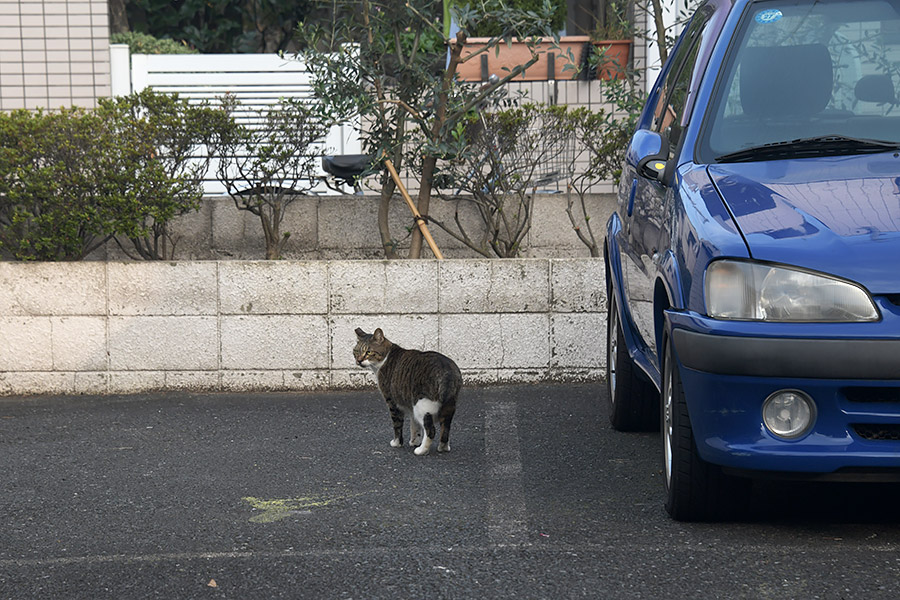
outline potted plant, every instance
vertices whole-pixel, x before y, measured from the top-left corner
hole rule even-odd
[[[527,68],[515,77],[515,81],[545,81],[551,79],[571,78],[577,69],[580,52],[588,36],[583,36],[579,39],[551,36],[550,31],[559,31],[565,27],[567,7],[565,0],[540,0],[486,0],[475,8],[466,6],[466,10],[486,15],[471,22],[466,30],[467,38],[462,54],[463,62],[458,66],[457,74],[462,81],[485,81],[492,75],[503,77],[518,66],[529,64]],[[511,9],[533,12],[543,9],[548,19],[543,22],[533,19],[520,22],[517,27],[510,29],[500,17]],[[471,3],[460,0],[451,0],[458,9]],[[474,61],[467,59],[471,54],[479,54]],[[487,52],[480,51],[489,44],[493,47]],[[500,44],[492,44],[498,37],[503,39]],[[486,9],[494,9],[493,14]]]
[[[576,76],[582,79],[623,79],[628,66],[633,38],[633,27],[627,16],[627,7],[620,3],[610,2],[601,18],[597,18],[597,24],[588,35],[574,35],[562,36],[556,41],[550,38],[527,37],[535,32],[522,32],[521,37],[512,37],[481,56],[480,61],[471,60],[461,64],[458,70],[459,78],[466,81],[483,81],[492,74],[502,76],[517,66],[523,64],[534,54],[539,54],[539,60],[514,79],[524,81],[544,81],[554,79],[569,79]],[[485,45],[492,38],[486,37],[469,37],[462,55],[463,59]],[[493,35],[489,22],[474,30],[475,34]]]
[[[498,44],[490,50],[483,53],[480,61],[470,60],[461,64],[456,73],[462,81],[483,81],[492,74],[503,77],[515,67],[528,62],[534,52],[538,55],[538,60],[514,79],[516,81],[545,81],[555,79],[571,79],[575,73],[585,47],[590,44],[590,37],[585,35],[579,36],[562,36],[557,43],[553,39],[539,37],[523,39],[514,38]],[[491,38],[468,38],[462,54],[464,59],[489,43]]]
[[[593,51],[583,59],[582,69],[586,70],[588,79],[598,78],[606,80],[615,79],[624,79],[634,35],[633,27],[627,16],[625,7],[615,1],[607,4],[605,16],[590,33],[590,40]]]

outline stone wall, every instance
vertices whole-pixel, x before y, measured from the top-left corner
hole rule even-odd
[[[292,233],[283,254],[285,258],[301,260],[320,259],[367,259],[384,257],[377,225],[379,199],[374,196],[350,196],[300,197],[289,206],[284,221],[283,230]],[[228,197],[205,198],[200,211],[175,219],[173,226],[177,239],[175,260],[258,259],[265,257],[263,234],[258,218],[245,211],[239,211]],[[542,194],[535,199],[531,231],[526,240],[524,256],[545,258],[590,256],[589,250],[578,238],[566,213],[566,194]],[[585,199],[598,242],[604,238],[606,222],[615,205],[615,196],[611,194],[592,194]],[[402,257],[409,245],[408,229],[414,226],[412,215],[403,200],[398,197],[393,201],[390,215],[391,233],[399,243]],[[468,248],[435,225],[429,227],[441,252],[448,258],[480,258],[479,254]],[[457,204],[434,198],[431,203],[431,216],[452,225]],[[459,216],[470,235],[484,229],[472,206],[462,206]],[[90,258],[116,260],[129,258],[114,244],[110,244],[104,249]],[[430,256],[427,246],[423,252]]]
[[[0,395],[27,394],[132,393],[155,389],[207,391],[301,390],[374,386],[373,375],[356,367],[352,357],[356,326],[369,331],[381,326],[388,338],[406,347],[439,350],[457,360],[469,384],[566,380],[599,380],[605,376],[605,285],[602,259],[559,259],[371,261],[223,261],[33,263],[0,262]]]

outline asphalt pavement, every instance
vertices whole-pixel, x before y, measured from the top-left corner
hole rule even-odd
[[[0,599],[61,598],[481,598],[896,598],[900,592],[900,487],[765,483],[754,490],[755,513],[734,523],[686,524],[669,521],[663,509],[657,434],[621,434],[609,429],[602,384],[466,387],[454,419],[450,453],[416,457],[410,448],[391,449],[391,419],[377,391],[258,394],[145,394],[132,396],[0,398]]]

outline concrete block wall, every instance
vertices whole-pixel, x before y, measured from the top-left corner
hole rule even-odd
[[[371,331],[380,326],[388,338],[404,347],[439,350],[457,360],[469,385],[557,380],[599,380],[605,376],[605,285],[602,259],[569,259],[369,261],[235,261],[29,263],[0,262],[0,395],[133,393],[156,389],[204,391],[306,390],[375,387],[374,375],[355,366],[352,356],[356,326]]]
[[[109,96],[111,91],[108,16],[107,0],[0,0],[0,110],[48,108],[55,109],[76,105],[88,108],[95,108],[97,98]]]
[[[292,233],[284,249],[284,258],[296,260],[371,259],[384,257],[377,225],[379,199],[373,196],[321,196],[299,198],[287,207],[281,231]],[[175,260],[260,259],[265,257],[263,232],[258,217],[237,209],[228,197],[206,197],[199,211],[174,219],[172,229],[177,240]],[[589,257],[590,251],[578,238],[566,213],[566,194],[541,194],[534,200],[531,230],[525,240],[523,256],[534,258]],[[398,250],[401,256],[407,256],[409,245],[408,228],[414,227],[413,217],[401,198],[394,198],[389,216],[392,235],[398,238]],[[607,220],[615,206],[615,196],[611,194],[590,194],[585,201],[595,236],[602,241]],[[448,258],[481,258],[479,254],[468,248],[435,225],[431,225],[430,229],[441,252]],[[460,218],[470,236],[477,239],[485,227],[472,206],[462,206]],[[432,199],[431,216],[451,226],[454,222],[455,203]],[[124,260],[128,258],[113,242],[93,255],[92,259]],[[580,216],[580,205],[576,200],[575,211],[582,229],[587,225]]]

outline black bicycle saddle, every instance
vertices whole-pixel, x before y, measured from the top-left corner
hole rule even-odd
[[[354,185],[355,181],[368,167],[371,162],[371,156],[364,154],[353,154],[347,155],[322,156],[322,166],[325,172],[339,179],[343,180],[350,185]]]

